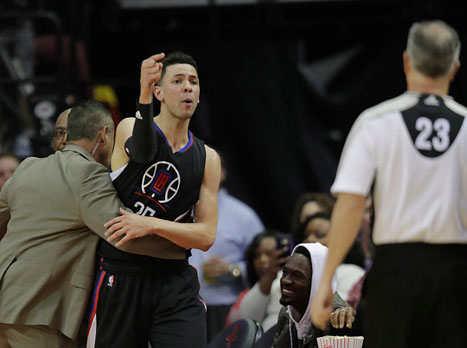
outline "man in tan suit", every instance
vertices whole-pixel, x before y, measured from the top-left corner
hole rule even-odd
[[[99,238],[105,238],[105,223],[118,215],[119,208],[124,206],[118,199],[107,170],[114,142],[114,127],[111,115],[101,103],[89,101],[73,107],[68,120],[68,142],[64,149],[46,158],[29,158],[23,161],[12,178],[7,181],[0,194],[0,348],[53,347],[76,347],[83,337],[83,317],[86,311],[94,278],[96,248]],[[123,250],[134,253],[151,255],[151,238],[140,238],[126,244]]]

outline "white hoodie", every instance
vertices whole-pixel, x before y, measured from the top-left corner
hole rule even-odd
[[[296,319],[299,315],[293,307],[287,306],[289,316],[296,326],[297,334],[298,338],[301,339],[307,335],[311,326],[311,303],[317,291],[324,268],[328,252],[328,248],[319,243],[301,243],[294,248],[292,255],[294,254],[297,248],[301,246],[306,248],[311,256],[312,272],[310,294],[307,308],[301,319],[297,323]],[[332,289],[333,293],[336,291],[337,285],[335,274],[332,283]]]

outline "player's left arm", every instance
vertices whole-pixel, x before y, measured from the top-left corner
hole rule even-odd
[[[220,179],[220,160],[216,151],[206,146],[206,161],[204,175],[200,190],[199,201],[195,206],[195,210],[194,215],[195,219],[195,223],[184,223],[174,222],[157,218],[137,215],[121,210],[122,215],[111,220],[104,225],[108,228],[106,233],[109,242],[122,237],[115,246],[120,247],[130,240],[152,234],[158,235],[186,249],[194,248],[205,251],[209,249],[214,242],[216,234],[218,214],[217,197]]]

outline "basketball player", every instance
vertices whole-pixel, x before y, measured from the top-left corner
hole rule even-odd
[[[365,282],[362,302],[366,301],[363,322],[366,348],[450,347],[467,348],[467,332],[464,319],[467,308],[465,301],[458,301],[458,294],[467,293],[467,127],[465,120],[467,109],[448,96],[449,87],[459,67],[460,42],[456,30],[440,20],[414,23],[409,32],[407,47],[403,57],[407,86],[406,93],[367,110],[358,118],[347,139],[335,181],[331,189],[338,197],[331,220],[329,254],[321,284],[312,306],[312,315],[314,324],[323,327],[330,313],[330,285],[333,273],[356,237],[365,205],[365,198],[374,182],[374,206],[375,216],[373,234],[375,245],[375,260]]]
[[[105,241],[98,247],[99,263],[88,338],[88,347],[110,347],[114,348],[147,347],[149,341],[153,347],[206,347],[205,307],[199,297],[199,287],[196,270],[187,263],[191,247],[207,251],[214,241],[217,224],[217,194],[220,178],[220,162],[217,153],[192,134],[188,128],[190,120],[199,102],[200,89],[196,63],[192,57],[182,52],[173,52],[166,57],[162,52],[142,61],[140,95],[136,117],[123,119],[117,128],[115,149],[112,158],[113,182],[119,193],[119,198],[139,215],[132,216],[123,211],[121,216],[106,224],[110,241],[116,238],[121,238],[116,247],[146,235],[145,228],[130,230],[126,228],[128,221],[140,220],[141,226],[150,226],[150,235],[144,238],[158,239],[159,245],[159,257],[155,258],[127,253],[114,248]],[[152,102],[153,94],[160,103],[160,113],[153,118]]]

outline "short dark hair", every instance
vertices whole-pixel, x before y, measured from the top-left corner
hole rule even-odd
[[[191,55],[180,51],[176,51],[170,53],[164,58],[160,61],[163,65],[161,76],[159,81],[163,81],[162,80],[165,75],[167,67],[172,65],[179,64],[188,64],[194,67],[197,72],[198,70],[197,63]]]
[[[95,138],[97,134],[103,127],[107,126],[112,134],[114,130],[114,125],[111,113],[103,104],[94,100],[86,100],[73,106],[69,114],[67,124],[67,141],[74,141],[82,139],[86,139],[91,140]]]

